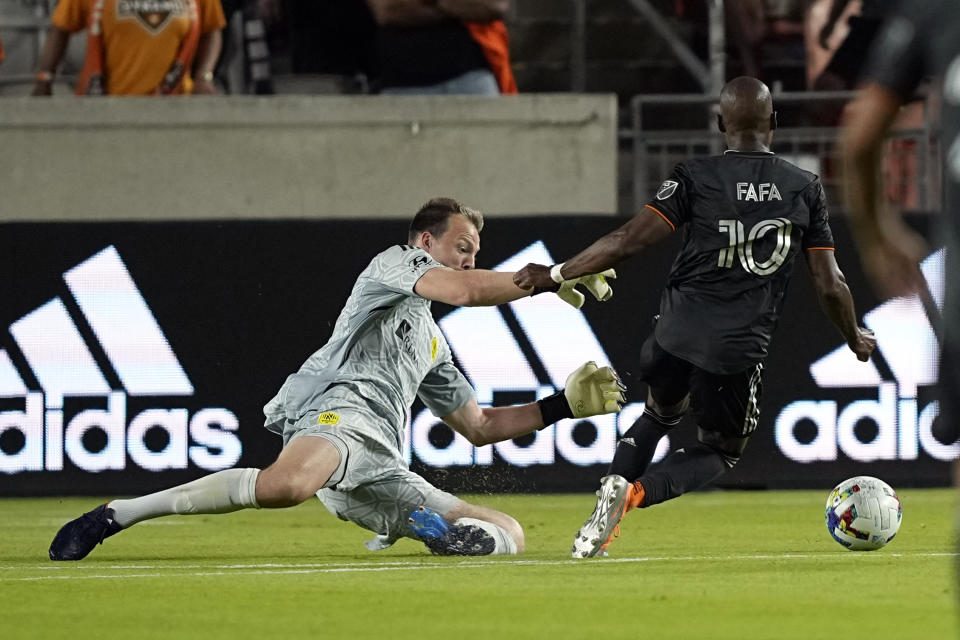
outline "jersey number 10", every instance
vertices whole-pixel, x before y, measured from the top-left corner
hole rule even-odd
[[[739,257],[739,262],[745,271],[763,276],[771,274],[778,270],[785,262],[791,246],[792,223],[783,217],[758,222],[746,233],[742,221],[733,219],[724,219],[719,221],[719,231],[728,235],[729,244],[719,252],[718,268],[732,268],[735,254]],[[754,256],[753,247],[755,241],[763,237],[774,229],[776,234],[776,247],[768,258],[760,260]]]

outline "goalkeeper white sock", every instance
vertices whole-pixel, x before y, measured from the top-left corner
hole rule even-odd
[[[517,554],[517,546],[515,541],[509,533],[498,525],[489,522],[467,517],[462,517],[453,522],[457,525],[474,525],[481,528],[493,537],[495,541],[495,546],[491,555],[513,555]]]
[[[120,499],[111,501],[107,506],[115,511],[115,521],[123,527],[128,527],[144,520],[172,514],[199,514],[226,513],[248,508],[260,508],[255,497],[256,480],[261,470],[254,468],[224,470],[182,485],[134,499]]]

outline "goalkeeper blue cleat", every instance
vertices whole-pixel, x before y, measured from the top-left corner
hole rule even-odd
[[[421,506],[409,516],[409,526],[414,536],[423,542],[434,555],[451,555],[470,556],[489,555],[494,551],[496,543],[493,537],[481,527],[474,525],[461,525],[447,522],[443,517],[431,509]]]
[[[97,544],[102,544],[104,539],[118,532],[123,529],[114,519],[114,511],[104,504],[91,511],[65,524],[57,533],[49,549],[49,558],[54,561],[79,560],[87,556]]]

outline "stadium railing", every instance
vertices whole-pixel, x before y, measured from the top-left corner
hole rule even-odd
[[[621,131],[621,140],[627,139],[632,145],[633,210],[647,202],[656,186],[667,177],[677,162],[692,157],[723,152],[723,140],[716,127],[716,97],[699,94],[657,94],[636,96],[630,101],[631,129]],[[855,92],[783,92],[773,95],[780,125],[774,136],[773,150],[786,159],[821,176],[830,203],[842,203],[840,167],[839,117],[845,105],[854,97]],[[901,208],[920,211],[934,211],[940,207],[939,149],[929,107],[925,101],[922,111],[922,123],[918,126],[894,130],[884,148],[883,177],[887,201]]]

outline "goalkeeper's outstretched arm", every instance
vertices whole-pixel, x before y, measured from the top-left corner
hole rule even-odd
[[[505,407],[480,407],[474,398],[453,413],[441,418],[446,424],[465,437],[475,446],[481,446],[522,436],[565,418],[581,418],[602,414],[619,412],[625,401],[624,393],[626,389],[613,369],[609,367],[598,368],[594,362],[587,362],[568,376],[565,389],[535,402]]]
[[[458,270],[447,268],[436,268],[428,271],[418,280],[414,288],[415,292],[423,298],[456,306],[493,306],[513,301],[531,295],[532,287],[520,287],[513,283],[514,274],[510,272],[501,272],[486,270]]]

